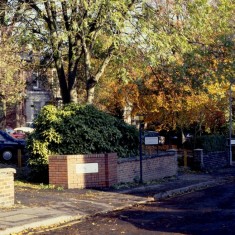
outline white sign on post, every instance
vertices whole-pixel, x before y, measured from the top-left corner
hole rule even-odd
[[[159,143],[159,139],[158,138],[160,137],[145,137],[145,145],[158,145]]]

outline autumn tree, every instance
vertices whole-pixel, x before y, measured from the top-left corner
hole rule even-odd
[[[140,27],[138,32],[141,43],[134,49],[136,57],[134,58],[128,57],[130,53],[130,46],[127,50],[126,60],[122,65],[122,77],[129,77],[125,86],[122,82],[111,84],[112,90],[116,95],[106,95],[114,99],[106,99],[110,108],[111,101],[117,104],[117,99],[124,109],[123,100],[129,100],[133,106],[133,115],[139,112],[144,113],[146,122],[153,122],[163,128],[184,128],[193,123],[198,123],[198,129],[200,132],[202,124],[207,126],[209,131],[215,132],[219,129],[217,124],[213,126],[212,122],[218,122],[218,116],[221,116],[219,123],[224,123],[225,116],[226,112],[220,113],[219,110],[225,110],[227,99],[226,94],[227,84],[234,75],[233,63],[234,51],[233,22],[234,24],[234,3],[230,1],[221,1],[211,4],[207,1],[202,0],[194,1],[150,1],[145,6],[146,16],[142,21],[138,21],[137,27]],[[147,20],[150,30],[143,32],[141,31]],[[212,90],[216,88],[220,95],[211,94]],[[141,68],[144,73],[136,72]],[[214,112],[214,117],[208,117]],[[196,102],[193,106],[191,101]],[[118,78],[119,74],[114,75]],[[134,95],[131,94],[135,90]],[[224,92],[223,96],[220,92]]]
[[[97,98],[95,104],[96,106],[109,112],[118,117],[123,119],[130,124],[136,111],[138,107],[138,101],[140,92],[139,89],[139,82],[146,72],[145,68],[146,69],[142,52],[132,45],[128,47],[124,47],[120,48],[118,53],[121,55],[125,54],[125,56],[118,56],[113,59],[102,78],[100,83],[97,87]]]
[[[45,58],[51,58],[55,65],[58,75],[62,98],[64,103],[68,103],[76,99],[76,86],[80,86],[85,83],[85,88],[87,92],[87,103],[93,103],[95,87],[99,81],[116,50],[122,42],[126,40],[126,34],[130,34],[131,23],[134,16],[140,12],[136,7],[140,7],[143,1],[135,0],[115,0],[111,1],[103,0],[96,1],[80,0],[76,1],[52,0],[48,1],[40,0],[18,0],[20,8],[18,20],[21,24],[23,30],[21,32],[24,36],[24,40],[33,41]]]
[[[6,123],[6,113],[7,105],[14,105],[21,101],[24,97],[25,83],[22,77],[22,71],[21,69],[24,63],[22,61],[17,43],[11,40],[12,32],[11,28],[6,19],[8,14],[6,14],[8,5],[7,6],[7,1],[1,1],[0,4],[0,55],[1,53],[0,62],[0,92],[1,114],[1,127],[5,127]],[[14,14],[10,16],[14,18]]]
[[[15,9],[19,9],[17,17],[18,23],[15,33],[22,42],[33,42],[34,47],[42,54],[45,61],[54,62],[58,75],[63,102],[68,103],[75,100],[74,96],[81,88],[86,90],[88,103],[94,102],[95,87],[99,84],[102,77],[106,77],[106,85],[114,88],[110,91],[115,91],[113,98],[114,103],[124,109],[129,102],[133,108],[133,115],[140,111],[146,113],[149,120],[156,110],[169,110],[163,107],[175,107],[175,101],[181,96],[185,99],[191,95],[200,91],[204,92],[211,83],[228,79],[232,77],[234,38],[232,37],[234,21],[234,2],[229,0],[217,1],[198,0],[190,1],[183,0],[175,1],[162,1],[158,0],[144,1],[131,0],[127,1],[72,1],[54,0],[48,1],[18,0],[19,5]],[[101,100],[108,103],[109,107],[112,105],[109,98],[110,94],[107,86],[106,99]],[[105,86],[98,86],[99,92]],[[175,114],[174,109],[171,114]]]

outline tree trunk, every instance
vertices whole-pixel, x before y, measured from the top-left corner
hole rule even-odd
[[[5,21],[5,12],[7,1],[8,0],[1,0],[0,3],[0,26],[3,26]]]
[[[1,120],[0,127],[1,129],[5,129],[6,127],[6,101],[4,100],[1,101],[2,111]]]
[[[78,103],[78,97],[77,90],[73,88],[72,90],[71,88],[70,94],[70,98],[71,102],[76,103]]]
[[[129,124],[131,124],[131,119],[132,121],[131,114],[133,109],[133,105],[132,103],[128,101],[126,104],[125,108],[124,106],[123,117],[125,122]]]
[[[87,89],[87,104],[93,104],[94,100],[95,91],[95,87],[94,86],[92,87]]]
[[[58,77],[59,81],[60,93],[62,98],[63,104],[67,104],[71,102],[71,96],[69,88],[68,90],[68,85],[66,81],[66,77],[65,73],[61,60],[56,56],[54,56],[55,63]]]
[[[23,112],[24,105],[23,107],[23,102],[18,102],[16,105],[16,127],[19,127],[24,125],[25,124],[25,120]]]

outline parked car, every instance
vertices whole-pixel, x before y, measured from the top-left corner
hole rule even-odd
[[[8,126],[7,126],[5,130],[6,133],[10,134],[14,132],[14,129]]]
[[[15,138],[20,139],[25,139],[28,134],[34,131],[34,129],[30,127],[20,127],[16,128],[12,131],[15,131],[9,134]]]
[[[30,127],[18,127],[13,130],[16,132],[30,133],[34,131],[34,128]]]
[[[17,154],[18,150],[21,150],[22,153],[24,153],[26,143],[25,140],[21,139],[17,139],[13,137],[7,133],[1,130],[0,131],[0,161],[6,162],[10,162],[12,161],[16,162],[17,160]]]
[[[26,135],[27,134],[21,131],[15,131],[9,134],[11,135],[11,136],[17,139],[25,139]]]

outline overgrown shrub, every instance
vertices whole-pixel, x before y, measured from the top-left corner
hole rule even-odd
[[[45,106],[41,111],[34,123],[35,127],[35,131],[29,136],[27,144],[28,151],[30,155],[29,160],[29,164],[33,170],[34,173],[47,168],[48,164],[48,155],[53,154],[76,154],[101,153],[116,152],[119,157],[125,157],[137,155],[138,150],[138,132],[136,128],[127,124],[123,121],[116,118],[104,112],[100,111],[93,106],[80,106],[76,104],[70,104],[61,109],[59,109],[51,105]]]
[[[200,148],[207,152],[220,151],[225,151],[226,149],[226,137],[222,135],[204,135],[206,136],[201,136],[196,138],[196,148]]]

